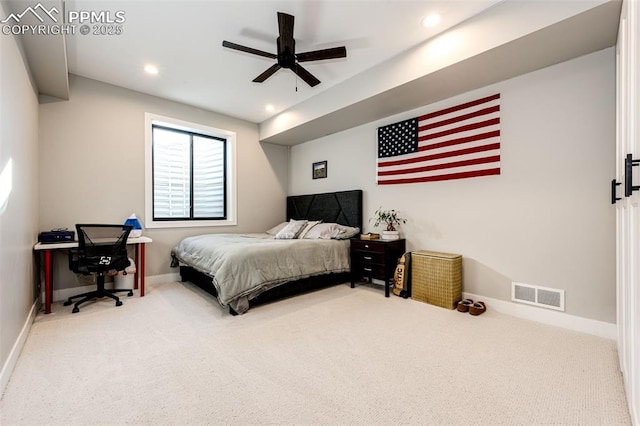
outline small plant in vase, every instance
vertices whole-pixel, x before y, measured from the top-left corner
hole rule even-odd
[[[382,207],[381,207],[375,211],[375,217],[369,220],[375,219],[374,227],[378,227],[382,224],[386,224],[386,229],[382,231],[381,239],[388,240],[392,240],[399,239],[399,233],[397,230],[398,226],[407,222],[407,220],[399,216],[399,212],[395,210],[382,210]]]

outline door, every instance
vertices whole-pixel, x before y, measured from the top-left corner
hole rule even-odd
[[[638,1],[625,0],[622,7],[617,49],[617,103],[616,182],[612,183],[612,190],[618,193],[611,198],[616,205],[617,249],[617,310],[618,350],[621,370],[623,374],[629,407],[634,424],[640,425],[640,190],[633,190],[634,186],[640,188],[640,160],[640,144],[640,128],[638,121],[640,110],[640,9]]]

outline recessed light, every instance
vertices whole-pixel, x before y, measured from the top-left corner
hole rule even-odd
[[[421,22],[423,26],[428,28],[431,27],[435,26],[440,22],[441,18],[440,14],[435,13],[431,14],[424,18]]]
[[[269,112],[275,111],[274,110],[274,106],[270,104],[269,104],[265,106],[265,110]]]
[[[147,64],[149,65],[145,65],[144,69],[148,74],[157,75],[159,71],[158,69],[155,65]]]

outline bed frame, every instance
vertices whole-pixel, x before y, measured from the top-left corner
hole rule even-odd
[[[287,220],[293,219],[320,220],[326,223],[333,222],[348,226],[363,228],[363,206],[362,202],[363,196],[362,190],[344,191],[305,195],[288,196],[286,208]],[[249,301],[250,308],[264,303],[351,281],[350,272],[344,273],[319,275],[300,280],[291,281],[265,291]],[[187,266],[180,266],[181,280],[192,282],[213,295],[217,296],[211,277]],[[238,315],[233,309],[229,308],[231,315]]]

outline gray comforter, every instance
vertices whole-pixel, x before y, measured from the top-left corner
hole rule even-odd
[[[248,309],[248,300],[273,287],[286,282],[322,274],[348,272],[350,268],[349,249],[349,240],[298,239],[286,240],[275,239],[270,234],[209,234],[185,238],[172,251],[172,255],[182,263],[213,277],[213,284],[217,291],[217,298],[222,306],[229,306],[237,312],[242,313]]]

